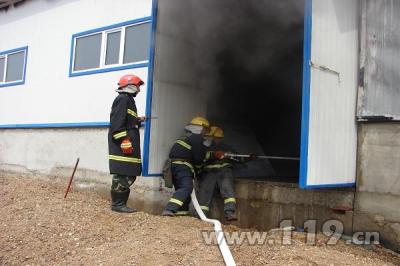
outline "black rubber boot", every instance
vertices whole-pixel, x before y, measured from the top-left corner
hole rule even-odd
[[[234,211],[226,211],[225,213],[225,217],[227,221],[236,221],[237,219],[237,217]]]
[[[120,212],[125,213],[132,213],[138,211],[134,209],[127,207],[126,204],[127,201],[129,196],[130,190],[128,190],[124,192],[119,192],[111,191],[112,204],[111,207],[112,211]]]
[[[167,210],[164,210],[161,215],[162,216],[167,216],[171,217],[175,216],[175,213],[171,211]]]
[[[126,208],[132,210],[129,212],[137,212],[137,209],[133,208],[127,207],[127,202],[129,198],[130,193],[130,189],[128,189],[127,192],[125,192],[123,200],[124,205]]]

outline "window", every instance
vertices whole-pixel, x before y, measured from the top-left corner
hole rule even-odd
[[[101,34],[97,34],[78,38],[76,39],[75,54],[75,58],[74,71],[94,68],[98,68],[100,65],[101,43],[102,38]]]
[[[0,82],[3,82],[4,81],[4,77],[5,63],[5,58],[3,57],[4,58],[0,58]]]
[[[147,37],[146,41],[140,41],[141,36],[149,36],[150,31],[149,30],[148,24],[142,24],[140,25],[127,27],[125,34],[124,50],[125,50],[123,63],[131,63],[131,62],[147,60],[148,56],[149,40]]]
[[[112,32],[107,34],[106,58],[105,63],[107,65],[117,64],[119,63],[120,47],[121,31],[116,31],[118,32]]]
[[[151,18],[146,18],[135,21],[123,23],[116,25],[74,35],[72,42],[72,54],[70,72],[70,76],[77,76],[134,67],[135,66],[144,66],[148,63],[150,42],[151,23]]]
[[[22,84],[24,83],[25,75],[25,67],[26,63],[27,47],[23,47],[25,48],[20,48],[0,53],[0,87],[7,86]]]

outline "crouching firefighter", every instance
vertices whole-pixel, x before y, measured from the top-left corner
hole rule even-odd
[[[204,213],[208,216],[211,202],[213,198],[215,188],[218,187],[222,198],[224,199],[224,213],[227,221],[233,221],[237,220],[236,213],[236,201],[234,189],[234,180],[232,168],[233,168],[230,159],[225,157],[225,152],[233,152],[222,141],[224,134],[222,129],[218,127],[211,127],[210,133],[208,134],[207,138],[212,138],[212,143],[207,153],[208,160],[203,167],[200,175],[199,176],[199,193],[198,198],[200,206]]]
[[[185,136],[177,140],[172,147],[169,156],[171,162],[172,182],[175,189],[175,192],[171,198],[162,214],[164,216],[186,215],[188,213],[191,193],[193,189],[193,179],[195,175],[195,165],[201,165],[205,158],[206,152],[206,148],[203,144],[204,139],[203,137],[205,133],[209,131],[210,124],[207,119],[200,117],[196,117],[191,120],[190,124],[185,127],[186,132]]]
[[[130,187],[141,173],[142,168],[141,163],[140,141],[139,128],[145,119],[144,117],[138,117],[134,98],[140,91],[140,86],[145,83],[138,77],[134,75],[125,75],[119,80],[117,92],[120,94],[113,101],[110,117],[110,124],[108,136],[109,154],[109,164],[110,172],[113,176],[111,190],[111,210],[118,212],[131,213],[137,210],[127,207],[126,205],[130,192]]]

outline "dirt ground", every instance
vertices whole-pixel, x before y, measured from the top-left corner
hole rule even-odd
[[[140,212],[132,214],[121,214],[110,211],[108,200],[101,198],[95,191],[79,191],[75,189],[69,194],[67,200],[62,199],[67,181],[57,179],[51,182],[47,179],[33,179],[27,176],[20,176],[0,173],[0,265],[224,265],[217,246],[205,244],[201,236],[201,230],[212,230],[211,226],[193,217],[161,217]],[[366,248],[345,244],[341,240],[338,245],[330,246],[326,245],[327,238],[317,235],[317,245],[305,245],[304,234],[295,232],[292,245],[266,244],[252,246],[246,243],[239,245],[231,245],[232,253],[238,265],[400,265],[399,257],[380,248]],[[233,226],[226,226],[225,230],[231,232],[240,230]],[[271,233],[277,240],[281,233]]]

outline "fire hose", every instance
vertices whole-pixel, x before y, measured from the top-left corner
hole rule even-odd
[[[221,253],[223,257],[224,261],[227,266],[235,266],[236,264],[234,260],[228,245],[225,239],[221,224],[218,220],[212,219],[208,219],[205,215],[201,209],[196,196],[195,190],[194,188],[191,194],[191,198],[194,207],[201,220],[214,225],[214,229],[216,236],[217,242]]]
[[[221,224],[218,220],[214,219],[208,219],[205,215],[201,209],[196,196],[195,190],[194,188],[191,194],[191,198],[194,207],[201,220],[214,225],[214,230],[216,235],[216,239],[221,253],[223,257],[224,261],[227,266],[235,266],[236,264],[233,258],[232,254],[226,241],[223,233]],[[290,157],[268,156],[255,156],[255,158],[260,159],[266,159],[289,160],[300,160],[296,157]],[[252,158],[254,155],[241,154],[225,153],[223,156],[233,158]]]

